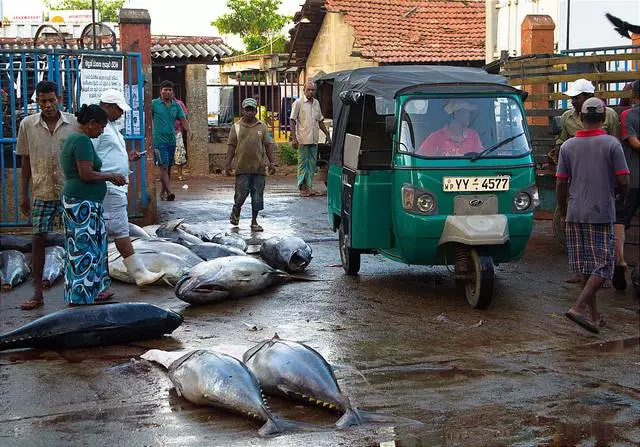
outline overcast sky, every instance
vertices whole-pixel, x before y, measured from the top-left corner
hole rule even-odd
[[[192,35],[201,35],[216,36],[220,34],[210,25],[211,21],[227,11],[225,0],[127,0],[125,6],[135,8],[144,8],[150,11],[152,21],[151,30],[153,34]],[[610,12],[633,24],[640,24],[640,0],[571,0],[571,44],[572,48],[623,45],[631,45],[631,40],[619,37],[603,16],[605,12]],[[3,7],[3,14],[38,12],[44,9],[40,0],[0,0]],[[281,13],[292,16],[298,10],[305,0],[282,0]],[[237,49],[242,49],[241,39],[236,36],[226,36],[227,43]],[[566,32],[561,30],[559,39],[563,49]],[[566,0],[560,0],[562,12],[566,10]]]

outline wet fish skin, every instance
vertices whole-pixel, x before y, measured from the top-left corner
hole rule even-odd
[[[246,253],[248,246],[246,242],[240,235],[233,233],[226,232],[224,233],[219,233],[213,236],[211,242],[232,247],[237,248]]]
[[[32,248],[32,238],[18,235],[6,234],[0,234],[0,247],[4,250],[16,250],[24,253],[31,252]]]
[[[347,396],[342,393],[331,367],[319,353],[305,344],[293,341],[280,339],[276,334],[272,339],[263,341],[243,354],[243,360],[249,369],[256,377],[267,394],[300,401],[345,414],[335,423],[340,428],[363,423],[358,410],[352,406]]]
[[[0,350],[31,348],[54,349],[76,348],[120,344],[160,337],[164,334],[169,334],[182,324],[184,318],[179,314],[148,303],[112,303],[108,304],[81,306],[65,309],[45,316],[12,331],[0,335]]]
[[[168,375],[175,387],[178,394],[196,405],[210,406],[264,423],[259,432],[264,436],[279,433],[283,430],[274,419],[264,401],[259,382],[242,362],[228,355],[209,350],[194,350],[171,363],[168,369]]]
[[[170,241],[172,240],[154,237],[146,237],[144,238],[131,238],[132,245],[135,251],[156,251],[169,253],[182,258],[191,265],[194,265],[202,261],[201,258],[194,253],[188,248],[183,245]],[[110,243],[108,247],[108,252],[111,259],[115,259],[119,253],[114,243]]]
[[[304,270],[308,265],[312,258],[312,249],[305,241],[300,238],[293,236],[274,236],[263,241],[260,250],[260,254],[263,260],[271,267],[284,270],[290,273],[298,273]]]
[[[193,260],[183,258],[173,254],[156,250],[136,250],[143,263],[147,269],[153,272],[165,272],[165,279],[171,284],[175,284],[183,275],[185,272],[202,261],[199,257],[193,255]],[[121,256],[117,253],[110,255],[108,264],[110,277],[119,281],[135,284],[135,280],[129,274]]]
[[[246,256],[245,252],[237,248],[216,243],[208,242],[202,242],[204,243],[191,246],[190,250],[201,258],[206,261],[222,257],[235,256]]]
[[[64,271],[66,260],[66,253],[65,249],[59,246],[45,247],[45,261],[42,278],[43,286],[46,288],[52,287],[58,278],[64,275]]]
[[[187,247],[194,244],[198,244],[202,242],[200,238],[192,235],[183,230],[181,226],[183,219],[174,219],[159,226],[156,230],[156,236],[162,238],[166,238]]]
[[[208,304],[228,298],[237,298],[256,294],[272,285],[280,282],[288,277],[286,273],[272,268],[261,261],[249,256],[229,256],[202,262],[189,270],[178,282],[175,287],[175,293],[178,298],[191,304]]]
[[[146,237],[150,237],[150,236],[144,229],[137,225],[133,223],[129,222],[129,236],[132,237],[139,237],[137,238]]]
[[[25,281],[29,277],[31,270],[23,253],[16,250],[7,250],[0,252],[0,283],[3,290],[10,290]]]

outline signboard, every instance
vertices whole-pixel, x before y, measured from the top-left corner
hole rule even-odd
[[[81,59],[81,64],[80,77],[81,85],[80,104],[95,104],[99,102],[99,98],[103,91],[109,89],[115,89],[122,92],[124,88],[123,63],[123,56],[105,56],[83,55]]]
[[[92,22],[92,10],[51,10],[49,13],[49,21],[55,23],[87,24]],[[100,22],[100,12],[96,10],[96,22]]]
[[[125,133],[128,135],[140,135],[142,134],[140,126],[140,108],[138,86],[137,84],[132,84],[132,97],[130,97],[130,90],[129,85],[125,85],[124,94],[126,102],[133,109],[129,112],[125,113]]]

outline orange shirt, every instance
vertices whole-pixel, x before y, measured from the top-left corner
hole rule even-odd
[[[441,129],[430,134],[424,141],[416,152],[417,155],[432,156],[461,156],[469,152],[477,152],[483,149],[482,143],[477,132],[473,129],[468,128],[463,130],[463,136],[456,136],[451,133],[447,125]]]

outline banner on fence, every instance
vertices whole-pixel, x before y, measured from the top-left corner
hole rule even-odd
[[[99,102],[99,98],[103,91],[109,89],[115,89],[122,92],[124,88],[123,56],[109,56],[83,55],[81,59],[81,68],[80,72],[81,86],[80,104],[95,104]]]

